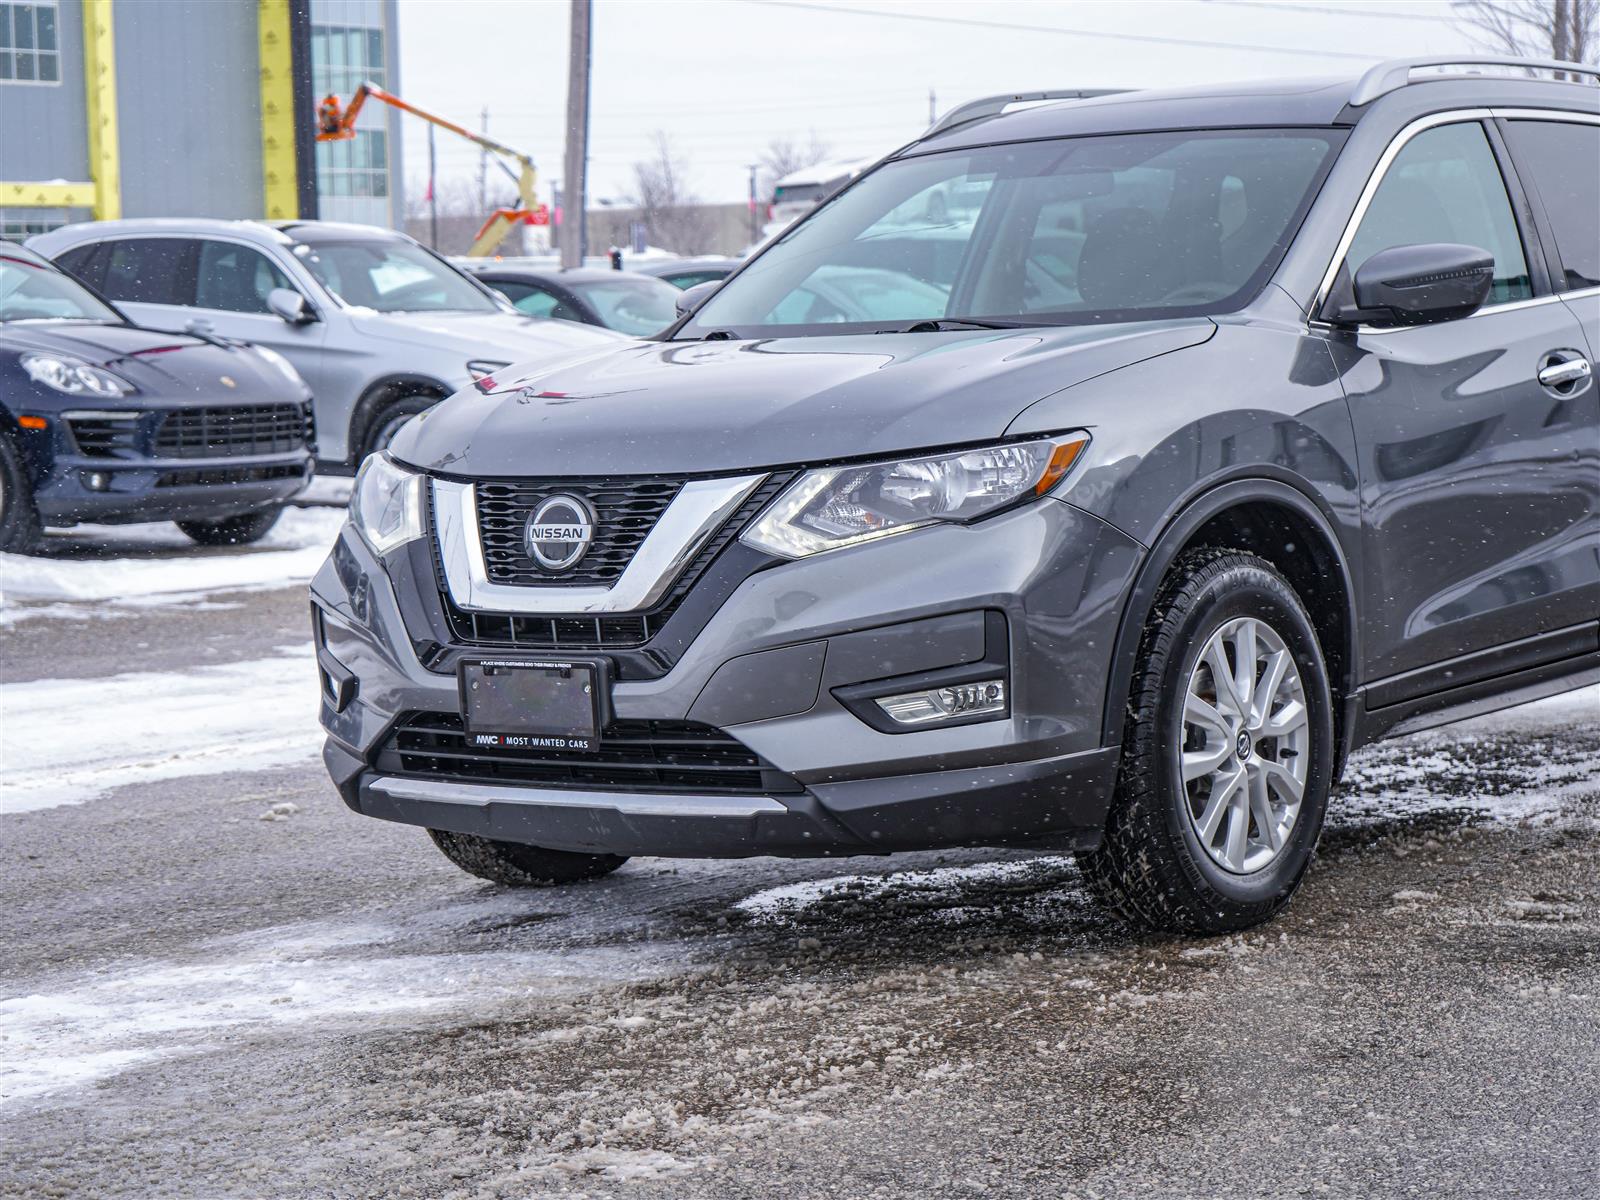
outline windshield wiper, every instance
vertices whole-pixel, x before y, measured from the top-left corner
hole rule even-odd
[[[902,328],[876,330],[877,333],[909,333],[936,332],[967,329],[1014,329],[1026,327],[1024,323],[956,318],[934,318],[921,320]]]

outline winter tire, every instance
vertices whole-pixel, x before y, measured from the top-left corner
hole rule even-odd
[[[213,521],[191,520],[176,521],[179,529],[198,544],[209,546],[242,545],[258,541],[276,524],[283,511],[282,505]]]
[[[0,429],[0,552],[30,554],[37,547],[41,534],[40,520],[32,497],[32,486],[18,450],[11,437]]]
[[[435,398],[424,396],[406,396],[383,406],[371,418],[356,461],[358,466],[362,458],[387,448],[402,426],[414,416],[434,406],[438,402]]]
[[[614,871],[627,861],[627,857],[604,854],[586,854],[546,849],[532,845],[494,840],[475,835],[430,829],[429,834],[436,845],[452,863],[468,873],[499,884],[516,887],[547,887],[598,878]]]
[[[1331,696],[1323,656],[1313,625],[1294,589],[1268,562],[1250,553],[1205,548],[1180,557],[1164,582],[1144,630],[1126,721],[1117,787],[1100,847],[1079,857],[1090,891],[1134,925],[1152,931],[1217,934],[1245,929],[1270,918],[1290,900],[1310,862],[1322,826],[1335,758]]]

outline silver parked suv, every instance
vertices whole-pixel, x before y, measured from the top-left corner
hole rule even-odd
[[[513,362],[552,361],[621,341],[613,332],[528,317],[402,233],[373,227],[310,221],[292,222],[144,219],[70,225],[33,238],[26,244],[94,287],[144,327],[182,332],[198,321],[203,330],[268,347],[286,356],[313,391],[319,458],[325,464],[352,464],[389,442],[405,420],[463,387],[473,378]]]
[[[1590,364],[1600,348],[1600,92],[1594,67],[1493,61],[1386,63],[1358,79],[1112,95],[1003,96],[960,109],[803,218],[723,283],[683,293],[686,316],[659,336],[553,369],[497,372],[410,424],[357,480],[350,522],[312,586],[329,768],[348,805],[365,815],[426,826],[453,862],[489,879],[522,884],[597,876],[633,855],[853,855],[973,844],[1073,848],[1096,895],[1136,924],[1211,933],[1262,922],[1290,899],[1312,859],[1331,792],[1352,747],[1600,680],[1600,406]]]

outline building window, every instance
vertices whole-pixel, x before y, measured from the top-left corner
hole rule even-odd
[[[0,82],[55,84],[61,81],[61,71],[56,0],[37,0],[33,3],[16,3],[0,0]]]
[[[346,105],[362,82],[370,81],[381,87],[386,85],[385,42],[383,29],[318,24],[312,26],[313,90],[319,97],[334,93]],[[357,128],[352,139],[318,145],[318,192],[325,197],[387,197],[389,193],[387,131],[381,128]],[[385,110],[375,105],[367,111],[381,124]]]
[[[333,92],[345,102],[361,83],[368,80],[380,86],[386,86],[386,75],[383,30],[374,28],[322,25],[312,26],[312,52],[314,87],[320,96]]]
[[[0,213],[0,239],[19,243],[30,237],[48,232],[61,226],[67,222],[63,219],[55,219],[31,217],[23,218],[16,218]]]
[[[351,140],[327,143],[322,145],[318,171],[319,194],[333,196],[386,197],[388,193],[387,137],[383,130],[357,130]]]

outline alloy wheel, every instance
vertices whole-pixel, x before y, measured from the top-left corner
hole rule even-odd
[[[1300,813],[1309,763],[1309,720],[1304,687],[1293,656],[1281,636],[1264,621],[1247,617],[1230,620],[1210,635],[1191,673],[1185,693],[1179,766],[1189,818],[1199,843],[1215,863],[1232,874],[1250,874],[1271,865],[1282,853]]]

